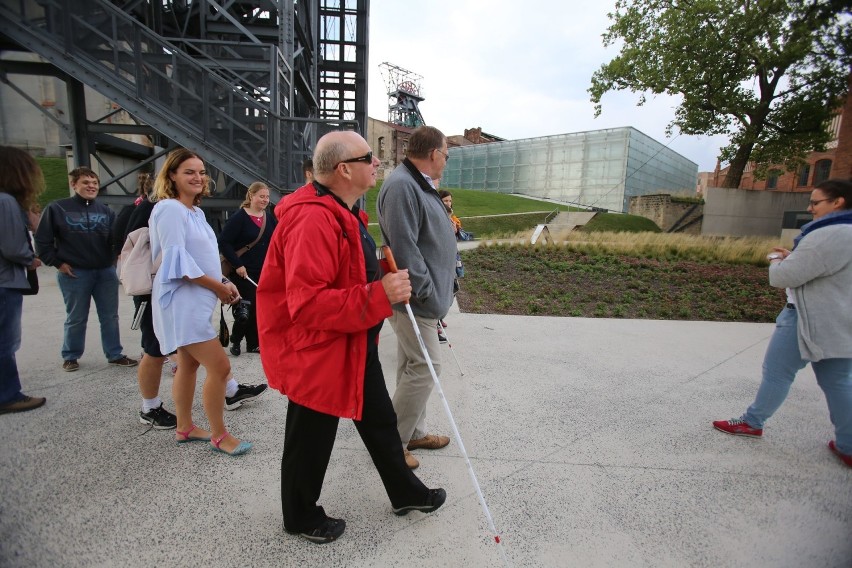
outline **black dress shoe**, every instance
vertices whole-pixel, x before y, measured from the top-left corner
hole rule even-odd
[[[234,356],[239,356],[241,353],[240,345],[237,343],[232,343],[230,349],[230,353]]]
[[[286,531],[291,534],[296,534],[312,542],[319,544],[323,544],[331,542],[339,538],[344,533],[346,524],[344,520],[327,517],[320,525],[313,529],[308,531]]]
[[[396,515],[401,516],[407,515],[410,511],[420,511],[424,513],[429,513],[434,511],[443,505],[446,499],[446,493],[444,489],[440,488],[436,489],[430,489],[425,503],[420,505],[413,505],[397,508],[393,508],[393,511]]]

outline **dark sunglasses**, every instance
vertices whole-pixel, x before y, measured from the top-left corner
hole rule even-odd
[[[351,163],[362,162],[366,163],[371,164],[373,159],[373,152],[371,151],[363,156],[354,158],[347,159],[337,163],[334,168],[336,169],[341,163]]]

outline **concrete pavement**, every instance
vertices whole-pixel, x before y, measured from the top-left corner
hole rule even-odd
[[[754,396],[771,325],[696,322],[533,317],[462,314],[456,310],[447,317],[448,334],[465,373],[462,378],[449,352],[444,353],[442,385],[512,566],[852,567],[852,473],[825,446],[834,437],[825,402],[809,368],[800,373],[788,400],[758,440],[728,436],[711,429],[711,420],[739,416]],[[173,431],[148,431],[138,421],[139,399],[135,370],[108,366],[100,348],[99,329],[93,307],[85,355],[78,373],[63,373],[59,354],[65,313],[52,270],[41,270],[41,293],[24,299],[23,345],[17,356],[26,394],[48,397],[46,407],[27,413],[1,416],[0,567],[164,566],[216,568],[238,566],[498,566],[503,564],[455,442],[443,450],[414,452],[422,463],[417,473],[427,485],[447,489],[447,502],[437,513],[395,517],[372,464],[351,422],[342,420],[321,500],[328,514],[347,519],[347,531],[339,541],[322,547],[282,533],[279,476],[287,398],[273,391],[225,417],[230,430],[255,444],[252,452],[236,459],[212,452],[205,444],[175,445]],[[257,354],[230,359],[239,382],[264,381]],[[389,390],[393,393],[396,348],[392,328],[384,325],[381,353]],[[133,302],[122,296],[122,337],[126,355],[139,356],[139,333],[129,330]],[[437,395],[429,406],[431,431],[450,435],[450,428]],[[171,410],[171,375],[166,368],[161,394]],[[205,425],[199,386],[194,412],[197,423]]]

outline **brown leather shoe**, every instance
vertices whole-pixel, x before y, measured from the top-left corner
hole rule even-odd
[[[407,446],[407,450],[424,449],[439,449],[447,446],[450,442],[449,437],[437,435],[426,435],[425,437],[418,439],[414,439],[410,440]]]
[[[411,454],[409,450],[404,449],[404,456],[406,464],[411,470],[415,469],[419,467],[419,461]]]
[[[31,397],[24,395],[22,399],[11,403],[0,405],[0,414],[23,412],[35,409],[45,404],[46,399],[42,397]]]

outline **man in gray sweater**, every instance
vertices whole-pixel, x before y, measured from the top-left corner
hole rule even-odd
[[[424,126],[415,130],[409,140],[406,159],[385,179],[377,200],[378,217],[384,242],[390,246],[399,267],[408,269],[412,288],[410,304],[435,371],[440,374],[439,340],[435,331],[438,320],[446,315],[453,300],[453,287],[455,275],[456,244],[453,226],[432,181],[440,178],[448,159],[446,137],[437,128]],[[429,434],[426,428],[426,405],[433,387],[433,380],[411,322],[407,316],[404,305],[395,305],[390,321],[398,340],[397,386],[393,398],[400,436],[405,450],[406,463],[412,470],[420,464],[409,451],[418,449],[439,449],[449,444],[449,437]]]

